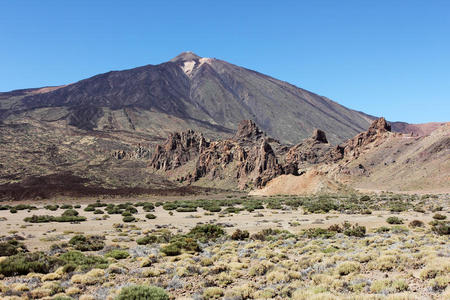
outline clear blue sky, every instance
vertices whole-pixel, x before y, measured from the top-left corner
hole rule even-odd
[[[300,1],[97,1],[90,0],[62,1],[38,1],[0,0],[0,91],[70,83],[104,72],[167,61],[181,52],[189,50],[205,57],[214,57],[267,74],[330,98],[348,107],[395,121],[400,120],[414,123],[434,121],[450,121],[450,1],[416,0]]]

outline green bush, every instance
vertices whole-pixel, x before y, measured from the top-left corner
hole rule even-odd
[[[145,236],[136,240],[137,244],[141,245],[145,245],[155,243],[157,242],[157,237],[153,235],[147,235],[149,236]]]
[[[85,251],[96,251],[100,250],[104,248],[105,244],[102,237],[98,236],[89,236],[89,237],[82,235],[75,235],[70,239],[69,244],[73,246],[76,250]]]
[[[68,251],[59,257],[64,263],[64,271],[67,273],[73,271],[77,269],[81,271],[85,271],[89,270],[93,268],[99,268],[103,269],[109,266],[108,260],[101,256],[85,255],[79,251]]]
[[[65,217],[73,216],[77,216],[79,215],[78,211],[77,211],[73,209],[68,209],[62,213],[62,216]]]
[[[447,218],[446,216],[438,213],[437,212],[434,216],[433,214],[433,219],[438,220],[443,220]]]
[[[62,206],[61,204],[61,209],[66,209],[64,210],[71,209],[74,207],[72,205],[68,204],[63,204]]]
[[[374,231],[377,233],[382,233],[389,232],[391,229],[390,228],[385,226],[382,226],[378,228]]]
[[[397,217],[388,217],[386,220],[387,223],[390,224],[403,224],[403,220]]]
[[[365,202],[366,201],[370,201],[371,200],[370,196],[366,195],[365,195],[361,197],[360,200],[361,201]]]
[[[332,210],[336,210],[338,209],[338,205],[331,199],[327,198],[320,198],[316,200],[311,200],[304,203],[303,206],[305,210],[311,213],[327,213]]]
[[[25,245],[15,240],[8,240],[10,241],[2,242],[0,244],[0,257],[3,256],[11,256],[17,254],[21,252],[27,252]]]
[[[35,252],[33,253],[21,253],[8,257],[4,260],[0,262],[0,274],[7,276],[26,275],[31,272],[38,273],[48,273],[62,265],[62,261],[59,259],[49,256],[48,256],[41,252]]]
[[[80,216],[62,216],[58,217],[46,215],[33,215],[32,217],[28,217],[24,218],[25,223],[26,222],[33,223],[39,223],[58,222],[77,222],[86,221],[86,217]]]
[[[128,217],[133,215],[132,214],[130,211],[124,210],[126,211],[123,211],[121,215],[124,217]]]
[[[348,236],[360,237],[364,237],[366,233],[366,227],[362,226],[360,226],[357,224],[355,224],[351,226],[350,225],[349,223],[344,223],[343,227],[344,227],[343,233]]]
[[[138,285],[135,285],[123,288],[122,289],[119,295],[114,300],[141,300],[145,299],[158,300],[168,300],[169,296],[164,289],[158,287],[152,286]]]
[[[148,219],[156,219],[156,215],[149,213],[148,215],[147,213],[145,217]]]
[[[95,211],[95,207],[93,205],[90,204],[83,210],[87,212]]]
[[[124,216],[122,220],[124,221],[122,222],[133,222],[137,219],[135,217],[131,216]]]
[[[56,211],[59,207],[58,205],[47,205],[43,207],[46,209],[52,211]]]
[[[181,250],[179,246],[171,243],[171,244],[165,246],[160,249],[160,251],[168,256],[176,256],[181,254]]]
[[[104,214],[104,211],[100,209],[94,209],[96,210],[92,213],[97,214]]]
[[[115,249],[116,250],[112,250],[105,254],[105,257],[110,257],[118,260],[123,259],[124,259],[130,256],[130,255],[127,251],[123,250]]]
[[[205,242],[213,240],[215,240],[221,236],[225,235],[225,231],[220,226],[213,224],[206,224],[202,225],[198,225],[189,231],[188,236],[198,240],[201,242]]]
[[[316,237],[324,238],[328,238],[333,237],[336,233],[335,231],[331,231],[326,229],[320,228],[309,228],[304,231],[304,235],[309,238],[318,238]]]
[[[386,222],[389,224],[403,224],[403,220],[397,217],[390,217],[386,219]]]
[[[154,203],[144,203],[143,208],[144,211],[147,212],[153,211],[155,207],[153,204]]]

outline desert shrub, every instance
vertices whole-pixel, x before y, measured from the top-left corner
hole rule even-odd
[[[389,208],[391,212],[402,212],[408,210],[409,206],[409,204],[405,202],[394,202],[390,204]]]
[[[147,212],[153,211],[155,207],[153,204],[154,203],[144,203],[143,208],[144,211]]]
[[[304,209],[309,212],[312,213],[328,213],[329,211],[338,209],[338,206],[332,199],[328,198],[318,198],[320,199],[306,201],[303,205]]]
[[[337,233],[334,231],[330,231],[326,229],[320,228],[311,228],[304,230],[304,235],[309,238],[319,238],[317,237],[324,238],[328,238],[332,237]]]
[[[388,217],[386,220],[387,223],[390,224],[403,224],[403,220],[397,217],[393,216],[392,217]]]
[[[161,247],[160,251],[168,256],[176,256],[181,254],[181,250],[179,246],[175,244],[170,244],[163,247]]]
[[[0,274],[6,276],[25,275],[32,272],[37,273],[48,273],[62,265],[62,261],[56,258],[46,255],[41,252],[36,252],[32,253],[19,253],[15,255],[8,257],[0,262]]]
[[[433,215],[433,219],[438,220],[443,220],[447,218],[446,216],[438,213],[437,213]]]
[[[366,227],[364,226],[360,226],[357,224],[350,225],[348,222],[344,222],[343,225],[343,233],[348,236],[360,237],[364,237],[366,233]]]
[[[217,299],[221,298],[224,294],[224,290],[218,287],[209,287],[205,289],[203,293],[203,298],[206,299]]]
[[[332,224],[334,225],[330,225],[328,228],[328,231],[332,231],[335,232],[340,233],[344,230],[338,225],[340,224]]]
[[[102,269],[107,268],[109,264],[107,259],[100,256],[86,255],[79,251],[68,251],[59,257],[64,263],[64,271],[67,273],[76,270],[76,269],[84,271],[89,270],[94,268],[98,268]]]
[[[119,295],[114,300],[139,300],[143,299],[162,300],[168,300],[169,296],[164,289],[157,287],[153,286],[137,285],[122,288]]]
[[[431,228],[434,233],[441,235],[449,235],[450,233],[450,227],[449,223],[441,222],[435,222],[434,224],[433,222],[432,228]]]
[[[145,245],[155,243],[157,242],[157,237],[154,235],[150,235],[139,238],[136,240],[137,244],[141,245]]]
[[[242,210],[240,208],[236,207],[229,207],[225,208],[223,212],[226,213],[238,213]]]
[[[63,204],[62,206],[61,204],[61,209],[68,210],[66,209],[71,209],[74,207],[72,205],[68,204]]]
[[[179,205],[175,202],[167,202],[162,205],[164,210],[176,210],[178,206]]]
[[[11,207],[10,209],[10,213],[15,214],[13,213],[17,213],[17,209],[15,207]]]
[[[179,207],[175,210],[178,212],[195,212],[197,211],[197,207]]]
[[[47,205],[43,207],[46,209],[52,211],[56,211],[59,207],[58,205]]]
[[[4,242],[0,242],[0,257],[3,256],[11,256],[17,254],[21,252],[27,252],[27,250],[24,244],[19,242],[16,240],[11,240]]]
[[[35,206],[30,205],[26,204],[19,204],[13,207],[18,211],[21,210],[34,210],[38,208]]]
[[[90,204],[83,210],[87,212],[94,211],[95,211],[96,208],[91,204]]]
[[[96,210],[92,213],[97,214],[104,214],[104,211],[100,209],[94,209]]]
[[[371,200],[370,196],[366,195],[362,196],[360,199],[360,201],[365,201],[363,202],[367,201],[370,201]]]
[[[156,215],[149,213],[150,214],[146,214],[145,217],[148,219],[156,219]]]
[[[203,208],[207,211],[212,212],[221,212],[221,210],[222,210],[220,206],[215,205],[209,205],[211,206],[206,206]]]
[[[70,239],[69,244],[73,246],[76,250],[85,251],[96,251],[100,250],[104,248],[105,244],[103,241],[104,238],[99,236],[89,236],[89,237],[82,235],[75,235]]]
[[[410,222],[409,225],[409,226],[413,228],[418,227],[422,227],[424,226],[424,222],[423,222],[419,220],[414,220]]]
[[[425,213],[425,209],[424,208],[420,206],[415,206],[413,210],[416,212]]]
[[[110,257],[118,260],[123,259],[124,259],[130,256],[130,255],[127,251],[123,250],[115,249],[116,250],[112,250],[105,254],[105,257]]]
[[[62,214],[62,216],[66,217],[71,216],[77,216],[79,215],[78,211],[77,211],[73,209],[69,209],[65,210]]]
[[[221,228],[223,227],[213,224],[206,224],[202,225],[198,225],[189,231],[188,236],[198,240],[202,242],[205,242],[217,239],[221,236],[225,235],[225,231]]]
[[[130,211],[124,210],[126,211],[123,211],[121,215],[124,217],[128,217],[133,215]]]
[[[81,208],[81,205],[79,204],[77,204],[72,207],[78,209]]]
[[[131,216],[124,216],[122,220],[124,221],[122,222],[133,222],[137,219],[135,217]]]
[[[64,216],[56,217],[58,216],[40,215],[32,215],[34,216],[24,218],[25,223],[26,222],[33,223],[38,223],[59,222],[77,222],[86,221],[86,217],[80,216]]]
[[[342,262],[337,268],[337,272],[340,276],[344,276],[354,272],[359,272],[360,268],[360,264],[357,262]]]
[[[374,231],[378,233],[382,233],[389,232],[391,229],[390,228],[385,226],[382,226],[378,228]]]
[[[244,240],[248,238],[249,238],[249,232],[246,230],[242,230],[238,229],[231,235],[231,239],[234,240]]]

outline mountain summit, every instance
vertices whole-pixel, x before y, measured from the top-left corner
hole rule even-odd
[[[200,59],[201,57],[190,51],[185,51],[187,52],[183,52],[169,61],[173,62],[180,62],[196,60]]]
[[[157,138],[166,138],[169,132],[184,130],[188,128],[204,133],[208,137],[231,137],[241,120],[251,120],[269,136],[279,140],[284,143],[294,144],[310,135],[315,128],[320,128],[326,132],[328,140],[335,144],[351,137],[369,127],[371,117],[364,114],[347,108],[329,99],[260,73],[214,58],[203,58],[192,52],[184,52],[169,61],[156,65],[149,65],[121,71],[112,71],[60,87],[0,93],[0,122],[13,123],[33,115],[33,120],[48,123],[55,122],[73,126],[83,130],[110,131],[126,131],[142,133]]]

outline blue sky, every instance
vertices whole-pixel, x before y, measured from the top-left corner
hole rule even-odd
[[[415,123],[435,121],[450,121],[450,1],[396,1],[363,1],[241,1],[59,1],[6,1],[0,1],[0,91],[71,83],[100,73],[167,61],[181,52],[189,50],[205,57],[216,57],[269,75],[325,96],[348,107],[395,121],[399,120]]]

